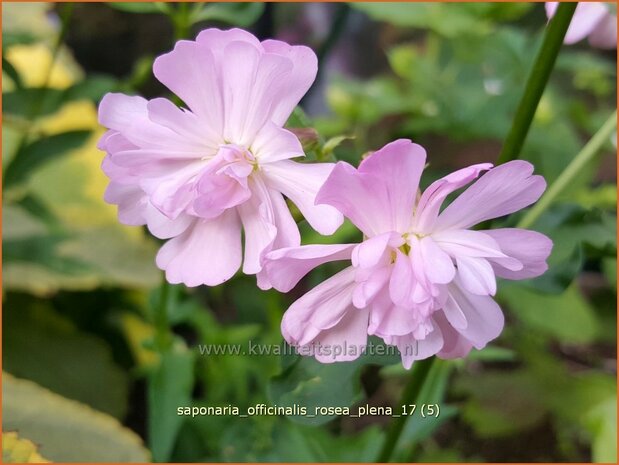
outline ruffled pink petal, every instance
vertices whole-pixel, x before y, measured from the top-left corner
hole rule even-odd
[[[491,169],[493,165],[489,163],[482,163],[465,168],[454,172],[432,183],[423,193],[418,203],[416,208],[413,228],[416,232],[424,234],[432,231],[436,219],[443,202],[448,195],[474,180],[484,171]]]
[[[382,225],[388,230],[402,232],[407,232],[411,224],[413,214],[413,210],[420,178],[424,168],[426,157],[425,149],[407,139],[400,139],[386,145],[364,160],[359,167],[359,172],[375,176],[380,182],[374,186],[375,194],[381,199],[384,211],[386,224]]]
[[[276,54],[284,57],[291,61],[293,67],[286,79],[287,85],[280,98],[276,104],[271,117],[272,121],[279,126],[283,126],[298,103],[308,90],[314,81],[317,73],[317,58],[314,52],[310,48],[303,46],[292,46],[284,42],[275,40],[266,40],[261,43],[266,52]]]
[[[258,49],[263,50],[262,46],[258,39],[250,33],[242,29],[234,28],[227,30],[222,30],[215,28],[210,28],[200,32],[195,40],[209,49],[217,61],[221,60],[225,58],[225,47],[232,42],[245,42],[252,45]]]
[[[357,284],[353,293],[353,305],[358,308],[363,308],[371,304],[389,281],[391,274],[391,266],[386,266],[376,267],[369,270],[357,270],[356,280]],[[367,271],[367,273],[363,273],[363,271]]]
[[[157,266],[166,272],[166,279],[173,284],[183,283],[187,286],[192,287],[203,284],[211,286],[219,285],[232,277],[240,266],[242,257],[241,242],[241,225],[236,211],[232,209],[227,211],[216,219],[208,221],[197,219],[184,233],[170,240],[163,245],[156,257]]]
[[[413,267],[409,256],[403,254],[400,250],[396,250],[396,256],[395,263],[393,267],[389,284],[389,294],[394,304],[408,308],[411,308],[415,302],[414,294],[416,281],[413,271]]]
[[[143,191],[138,186],[121,184],[116,182],[111,182],[107,187],[104,196],[104,200],[108,203],[113,204],[118,206],[118,218],[120,223],[127,225],[137,226],[146,224],[145,212],[148,204],[148,200]]]
[[[395,233],[388,232],[367,239],[357,245],[353,251],[351,258],[353,266],[366,269],[372,268],[378,265],[386,265],[390,263],[391,259],[391,248],[398,247],[404,243],[402,237]]]
[[[317,193],[333,168],[333,164],[323,163],[315,163],[309,164],[299,163],[288,160],[281,160],[274,163],[268,163],[262,167],[267,185],[272,189],[280,192],[290,199],[296,205],[312,227],[321,234],[328,235],[333,234],[343,222],[342,214],[332,207],[327,205],[316,205]]]
[[[301,144],[296,136],[291,132],[278,126],[271,122],[267,122],[257,134],[250,148],[250,149],[260,164],[269,163],[296,157],[305,156]]]
[[[546,187],[546,181],[540,175],[532,175],[534,166],[525,161],[515,160],[504,164],[490,170],[452,202],[439,216],[436,222],[435,230],[458,229],[466,229],[483,221],[504,216],[524,208],[538,200]]]
[[[450,316],[459,314],[463,314],[467,324],[465,328],[457,328],[458,332],[461,334],[478,349],[483,348],[486,344],[500,335],[504,325],[504,316],[499,306],[491,297],[487,296],[475,295],[465,290],[457,279],[448,285],[449,291],[449,295],[444,307],[445,315],[451,324],[452,318]]]
[[[425,359],[437,354],[440,351],[444,344],[443,336],[441,330],[436,326],[433,331],[426,335],[425,339],[417,339],[411,334],[392,338],[391,343],[397,346],[400,352],[403,365],[405,369],[410,369],[415,361]]]
[[[254,46],[246,42],[230,42],[225,49],[225,59],[222,64],[223,96],[225,116],[224,138],[228,141],[242,145],[249,146],[258,132],[271,118],[274,104],[285,92],[286,80],[292,69],[292,63],[286,58],[273,54],[264,54]]]
[[[433,316],[435,323],[441,331],[444,341],[443,346],[437,354],[437,356],[443,359],[453,359],[466,357],[469,353],[473,346],[472,344],[457,331],[452,326],[447,320],[445,316],[442,312],[436,312]]]
[[[495,295],[496,291],[496,279],[492,268],[488,260],[481,258],[468,257],[464,256],[458,256],[456,260],[458,271],[458,275],[463,288],[475,295]]]
[[[250,180],[250,187],[252,194],[251,198],[246,202],[238,206],[238,212],[242,222],[245,234],[245,249],[243,267],[243,272],[247,274],[254,274],[259,272],[262,268],[262,259],[263,255],[271,250],[277,231],[271,199],[263,182],[258,177]]]
[[[418,323],[415,317],[415,309],[411,307],[405,307],[395,304],[392,300],[389,289],[386,286],[372,301],[370,305],[370,321],[368,329],[368,334],[373,334],[385,338],[405,335],[411,333],[416,330]]]
[[[153,64],[153,70],[155,77],[186,103],[189,107],[204,123],[206,130],[215,134],[223,135],[224,125],[224,102],[222,96],[223,81],[220,70],[210,49],[203,44],[189,41],[178,41],[171,52],[158,57]]]
[[[381,182],[376,176],[359,172],[346,162],[338,162],[316,195],[316,203],[329,205],[335,208],[345,216],[367,236],[372,237],[387,232],[391,232],[389,216],[381,199],[376,195]]]
[[[526,279],[539,276],[545,272],[548,268],[546,261],[550,254],[553,246],[552,241],[544,235],[538,232],[514,228],[502,228],[504,229],[487,230],[482,232],[493,238],[497,243],[504,254],[519,261],[523,266],[520,270],[515,270],[505,267],[510,263],[505,264],[499,259],[491,259],[491,263],[495,273],[498,277],[515,280]]]
[[[199,158],[201,153],[206,153],[208,145],[205,138],[201,140],[194,138],[190,139],[164,125],[154,122],[149,116],[149,107],[152,103],[139,96],[129,96],[117,93],[108,93],[103,98],[99,106],[98,115],[100,124],[107,128],[117,131],[138,148],[149,149],[156,153],[171,153],[170,158]],[[176,127],[184,125],[186,121],[191,120],[190,114],[184,114],[179,110],[172,115],[168,115],[170,119],[166,122]],[[169,105],[174,106],[172,103],[164,104],[165,99],[159,99],[151,107],[160,110],[163,104],[169,113]],[[110,151],[117,151],[109,148],[105,147]]]
[[[615,49],[617,45],[617,17],[609,12],[598,24],[593,32],[589,36],[589,41],[592,46],[603,49]]]
[[[352,250],[356,244],[331,244],[329,245],[311,245],[279,249],[269,252],[265,257],[263,265],[267,275],[269,283],[276,289],[281,292],[289,292],[305,275],[318,266],[329,262],[350,259]]]
[[[283,336],[290,345],[297,346],[304,346],[310,343],[323,331],[331,329],[339,323],[348,311],[359,312],[359,310],[352,306],[352,294],[355,283],[354,279],[355,271],[351,266],[341,271],[317,286],[293,303],[283,316],[281,327]]]
[[[432,283],[439,284],[445,284],[452,281],[456,271],[452,260],[448,254],[440,247],[436,243],[430,236],[425,236],[418,242],[420,249],[420,255],[422,259],[424,267],[423,271],[428,280]]]
[[[320,333],[313,342],[314,355],[317,360],[322,363],[328,363],[350,361],[354,360],[361,356],[365,350],[367,342],[368,309],[358,309],[354,307],[350,307],[338,324],[331,328]]]
[[[144,215],[148,229],[156,237],[162,239],[167,239],[175,237],[184,232],[195,221],[195,217],[183,213],[173,220],[163,214],[149,202],[148,203]]]

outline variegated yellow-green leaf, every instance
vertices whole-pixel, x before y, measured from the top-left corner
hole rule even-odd
[[[17,432],[11,431],[13,432],[2,432],[2,459],[3,463],[48,463],[49,461],[45,459],[38,453],[37,446],[30,440],[20,437]]]
[[[132,431],[124,427],[113,417],[94,410],[84,404],[64,398],[30,381],[16,378],[3,372],[2,393],[3,410],[2,421],[3,430],[15,431],[39,445],[40,449],[48,460],[60,462],[145,462],[150,460],[150,454],[145,448],[140,438]]]

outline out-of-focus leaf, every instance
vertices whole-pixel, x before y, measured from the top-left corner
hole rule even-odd
[[[38,447],[31,441],[19,436],[17,432],[11,431],[13,432],[2,432],[2,463],[48,463],[49,461],[43,458],[38,452]]]
[[[64,101],[72,101],[86,99],[97,102],[108,92],[114,91],[119,85],[119,83],[117,79],[109,75],[101,74],[93,74],[82,80],[65,90],[64,97]]]
[[[475,430],[476,434],[483,438],[505,437],[533,427],[542,421],[547,411],[541,399],[535,377],[526,371],[521,370],[509,372],[489,372],[474,374],[467,374],[456,379],[456,392],[467,394],[467,400],[461,409],[463,419]]]
[[[320,363],[313,357],[298,355],[294,353],[294,348],[287,346],[287,352],[282,356],[283,368],[282,372],[271,380],[269,387],[269,397],[273,403],[282,406],[291,406],[295,404],[306,406],[310,415],[314,413],[317,408],[328,406],[333,407],[349,407],[362,398],[358,378],[359,370],[368,363],[381,364],[391,364],[399,362],[400,357],[392,352],[393,347],[386,346],[376,338],[371,338],[368,346],[372,345],[373,349],[368,348],[368,352],[354,361],[346,363]],[[325,423],[333,419],[335,415],[319,414],[315,416],[290,416],[290,419],[301,424],[318,425]],[[339,350],[357,350],[353,347],[343,348],[339,346]]]
[[[336,436],[323,429],[309,427],[280,422],[273,433],[274,443],[271,451],[258,456],[258,461],[273,462],[373,462],[378,454],[383,441],[383,431],[375,426],[367,428],[355,435],[345,434]]]
[[[592,408],[585,416],[586,425],[593,435],[592,448],[593,462],[602,463],[617,463],[617,400],[614,395],[606,401]]]
[[[424,383],[418,397],[417,403],[430,404],[436,404],[440,405],[440,413],[437,417],[429,416],[425,418],[420,415],[420,409],[407,420],[397,445],[397,452],[401,455],[400,459],[405,462],[410,455],[411,448],[432,435],[441,426],[458,412],[457,407],[444,403],[448,385],[448,381],[454,366],[452,362],[436,359]]]
[[[185,417],[177,415],[177,408],[191,405],[191,397],[194,381],[194,353],[188,350],[182,341],[176,340],[170,349],[160,354],[159,365],[153,368],[149,376],[148,392],[149,420],[149,443],[153,456],[154,461],[161,462],[168,461],[178,433]]]
[[[353,139],[353,136],[348,136],[342,135],[340,136],[333,137],[328,140],[324,144],[321,149],[320,158],[321,159],[325,160],[332,156],[335,149],[342,143],[346,140]]]
[[[109,6],[115,9],[131,13],[159,13],[168,11],[169,7],[163,2],[106,2]]]
[[[584,298],[575,285],[567,289],[563,294],[555,295],[541,294],[517,285],[509,285],[503,286],[499,297],[507,302],[511,311],[515,314],[529,327],[543,332],[564,342],[573,343],[589,343],[595,340],[599,332],[599,324],[594,310]]]
[[[147,462],[150,458],[139,437],[129,429],[123,427],[116,419],[103,413],[98,412],[83,404],[62,397],[30,381],[15,378],[7,373],[2,373],[3,429],[6,431],[15,430],[38,445],[41,451],[49,460],[63,462]]]
[[[100,339],[77,331],[69,321],[46,308],[18,308],[9,297],[4,304],[3,326],[12,329],[3,336],[3,369],[20,378],[28,379],[65,397],[79,401],[118,418],[122,418],[126,412],[128,391],[128,382],[126,374],[112,360],[110,348]]]
[[[430,29],[447,37],[455,37],[465,34],[483,34],[489,32],[491,28],[491,24],[488,20],[477,13],[475,8],[467,4],[415,3],[384,3],[352,3],[354,7],[364,12],[374,19],[388,22],[398,26],[407,27],[416,27],[426,29]]]
[[[88,131],[79,130],[77,131],[71,131],[41,138],[24,147],[16,155],[4,173],[3,183],[5,188],[8,188],[25,181],[30,174],[44,164],[59,158],[84,145],[91,133]]]
[[[24,32],[9,32],[3,31],[2,37],[3,41],[3,48],[8,48],[15,45],[28,45],[32,44],[37,41],[36,37],[31,34]]]
[[[3,57],[2,58],[2,72],[7,74],[7,75],[13,82],[17,88],[22,88],[23,84],[20,77],[18,73],[10,62]],[[3,86],[6,86],[6,83],[3,83]]]
[[[4,92],[2,97],[3,105],[3,110],[6,114],[18,116],[27,119],[31,119],[35,116],[42,116],[52,114],[59,110],[62,105],[65,101],[65,91],[60,89],[30,87],[28,88],[19,88],[9,92]]]
[[[249,26],[255,22],[262,14],[264,10],[264,3],[258,2],[229,3],[221,2],[215,2],[211,3],[204,3],[201,9],[196,9],[191,18],[193,24],[202,21],[218,21],[240,26],[245,27]]]

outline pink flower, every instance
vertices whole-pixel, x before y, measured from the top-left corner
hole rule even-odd
[[[289,159],[305,155],[296,136],[282,127],[315,78],[317,69],[316,55],[308,48],[271,40],[260,42],[252,35],[239,29],[225,30],[209,29],[200,33],[195,41],[179,41],[173,51],[157,58],[153,67],[155,76],[187,105],[188,109],[178,107],[167,99],[158,98],[151,100],[119,94],[106,94],[99,107],[99,122],[109,129],[98,144],[107,153],[102,166],[111,181],[104,197],[107,202],[118,205],[120,222],[131,225],[147,225],[152,234],[167,241],[158,253],[156,261],[171,283],[219,285],[234,275],[242,262],[241,229],[245,234],[243,273],[254,274],[261,271],[261,256],[270,249],[300,245],[299,231],[282,195],[295,203],[312,227],[322,234],[332,234],[344,220],[334,207],[314,203],[316,193],[333,168],[333,164],[300,164]]]
[[[617,19],[608,6],[601,2],[579,2],[564,40],[564,44],[573,44],[582,40],[588,36],[591,45],[598,48],[607,49],[611,49],[616,48],[617,38]],[[558,2],[546,2],[546,12],[549,19],[553,17],[558,6]]]
[[[502,311],[492,297],[496,291],[496,276],[507,279],[525,279],[541,275],[547,269],[546,260],[552,247],[551,240],[537,232],[511,228],[477,231],[469,228],[484,221],[510,214],[534,203],[546,188],[542,177],[532,175],[533,165],[524,161],[513,161],[494,168],[489,164],[479,164],[455,172],[434,182],[418,197],[418,185],[426,160],[425,149],[403,138],[389,144],[363,161],[357,170],[343,161],[338,163],[317,196],[317,203],[335,206],[365,234],[361,244],[317,245],[284,248],[266,254],[264,271],[275,289],[289,291],[310,270],[323,263],[339,260],[351,260],[351,265],[325,281],[294,302],[284,315],[281,327],[285,340],[324,362],[352,360],[365,348],[367,335],[375,335],[400,349],[404,365],[409,368],[414,360],[437,355],[444,358],[463,357],[475,346],[479,350],[501,333],[504,321]],[[485,170],[489,170],[442,211],[441,206],[448,195],[470,183]]]

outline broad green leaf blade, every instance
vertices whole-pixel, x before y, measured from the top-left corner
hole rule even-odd
[[[191,395],[194,383],[194,354],[185,347],[184,343],[177,341],[169,351],[160,354],[160,363],[152,372],[149,377],[148,393],[149,419],[149,441],[154,460],[158,462],[168,462],[184,417],[177,415],[177,408],[191,405]]]
[[[501,291],[499,296],[508,303],[510,310],[520,318],[528,327],[557,338],[562,342],[583,344],[595,341],[600,331],[599,322],[594,310],[581,294],[576,286],[572,286],[560,295],[541,294],[516,285],[505,285]]]
[[[245,27],[249,26],[255,22],[262,14],[264,10],[264,3],[254,2],[235,3],[216,2],[203,5],[202,9],[196,11],[191,18],[193,24],[202,21],[219,21],[234,25]]]
[[[3,326],[12,329],[5,333],[2,341],[3,353],[3,369],[16,377],[28,379],[63,396],[89,405],[95,409],[122,419],[127,411],[128,383],[127,374],[113,361],[110,347],[102,340],[77,330],[69,320],[43,305],[34,307],[18,295],[10,294],[4,303]]]
[[[6,373],[2,374],[3,430],[17,430],[21,434],[40,446],[41,453],[50,460],[60,462],[146,462],[150,460],[149,454],[136,434],[124,427],[115,419],[78,402],[67,399],[39,386],[33,382],[16,378]]]
[[[2,463],[47,463],[48,461],[39,454],[37,445],[27,439],[20,437],[17,432],[2,432]]]
[[[18,152],[4,173],[3,183],[5,188],[8,188],[24,181],[37,169],[44,164],[48,163],[65,155],[83,146],[90,136],[91,132],[86,130],[75,130],[41,138],[26,146]]]
[[[122,11],[132,13],[158,13],[162,12],[162,8],[163,2],[107,2],[108,5],[113,8]]]

